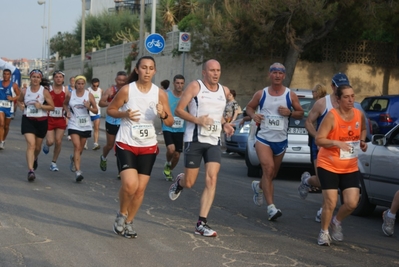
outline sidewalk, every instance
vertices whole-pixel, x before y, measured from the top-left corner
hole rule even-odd
[[[100,120],[101,120],[100,125],[100,131],[104,131],[105,133],[105,117],[101,117]],[[162,134],[159,135],[157,134],[157,140],[159,144],[164,144],[164,139]],[[155,125],[156,130],[156,134],[157,133],[161,130],[160,124],[159,122],[159,126]]]

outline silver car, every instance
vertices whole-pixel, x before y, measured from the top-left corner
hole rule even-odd
[[[378,205],[390,207],[395,193],[399,188],[399,124],[386,134],[377,134],[372,136],[371,140],[368,144],[368,148],[366,152],[360,151],[358,157],[358,164],[361,175],[360,183],[361,189],[361,194],[358,206],[352,214],[360,216],[370,215]]]

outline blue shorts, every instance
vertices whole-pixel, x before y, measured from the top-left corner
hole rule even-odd
[[[286,149],[288,145],[288,140],[286,140],[279,142],[270,142],[264,139],[257,137],[256,136],[256,141],[260,142],[261,143],[270,147],[272,151],[274,156],[278,156],[285,152]]]
[[[3,112],[5,114],[5,118],[11,118],[11,108],[0,108],[0,112]]]
[[[90,116],[91,120],[92,121],[96,121],[94,120],[100,119],[101,115],[97,114],[98,115]]]

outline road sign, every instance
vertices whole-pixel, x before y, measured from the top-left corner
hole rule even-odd
[[[145,46],[148,52],[153,54],[157,54],[163,51],[165,46],[165,42],[164,38],[160,34],[154,33],[155,34],[150,34],[145,40]]]
[[[179,47],[178,51],[181,52],[189,52],[191,48],[191,40],[190,33],[186,32],[180,32],[179,45]]]

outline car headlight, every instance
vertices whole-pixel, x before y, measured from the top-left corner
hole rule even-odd
[[[244,124],[244,126],[240,128],[239,133],[243,134],[244,133],[249,133],[250,131],[250,124]]]

